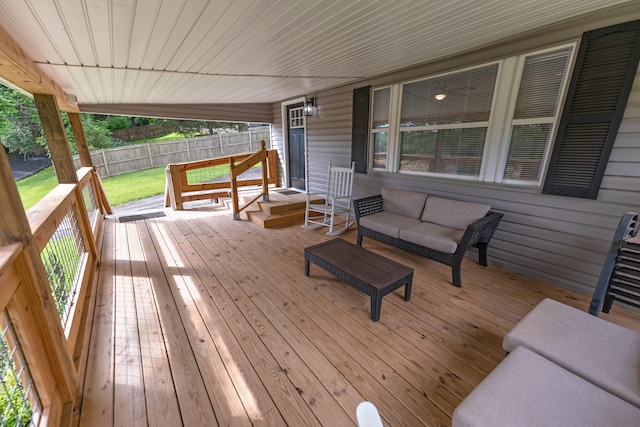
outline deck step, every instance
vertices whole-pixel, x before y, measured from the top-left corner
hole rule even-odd
[[[306,198],[306,194],[302,193],[290,194],[282,194],[277,191],[269,191],[269,201],[264,201],[260,198],[254,202],[242,212],[246,215],[247,219],[264,228],[269,228],[280,227],[298,224],[302,225],[305,216]],[[241,195],[242,204],[250,202],[257,194],[246,193]],[[312,203],[324,203],[324,199],[316,197],[312,199]]]
[[[305,217],[305,211],[303,210],[296,212],[292,212],[284,214],[271,215],[261,211],[246,211],[247,218],[252,222],[264,228],[273,228],[293,225],[298,224],[302,225]]]

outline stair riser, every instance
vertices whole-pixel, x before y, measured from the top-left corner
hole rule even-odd
[[[304,221],[305,216],[305,212],[304,211],[300,212],[296,212],[282,215],[265,217],[255,212],[247,212],[247,216],[249,220],[258,225],[264,228],[271,228],[289,225],[302,224]]]

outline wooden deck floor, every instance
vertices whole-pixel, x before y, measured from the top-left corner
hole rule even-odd
[[[81,426],[143,425],[164,426],[264,425],[269,426],[355,426],[355,408],[363,399],[375,403],[387,426],[450,425],[453,409],[505,356],[500,344],[505,333],[540,300],[548,296],[586,311],[588,298],[493,267],[481,268],[470,258],[463,263],[463,288],[452,287],[448,267],[366,239],[363,247],[415,268],[411,302],[403,301],[403,287],[383,299],[381,321],[371,322],[368,298],[312,264],[310,277],[304,275],[303,248],[328,239],[323,230],[303,230],[296,226],[279,229],[262,229],[246,221],[233,221],[230,212],[213,206],[168,213],[163,217],[123,223],[107,219],[81,412]],[[625,325],[640,326],[640,315],[615,307],[608,318]],[[348,231],[341,237],[355,243],[356,231]]]

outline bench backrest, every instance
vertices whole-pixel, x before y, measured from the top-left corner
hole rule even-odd
[[[629,212],[622,216],[615,233],[593,296],[589,309],[590,314],[598,316],[600,311],[609,312],[615,300],[640,309],[640,252],[639,213]]]

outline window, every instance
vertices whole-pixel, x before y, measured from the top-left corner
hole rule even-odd
[[[518,94],[512,118],[509,145],[503,176],[503,180],[518,180],[538,183],[540,181],[544,158],[548,150],[551,135],[558,113],[558,106],[566,76],[567,67],[571,57],[572,47],[559,50],[525,57]]]
[[[498,68],[498,63],[484,67],[403,85],[400,125],[400,170],[439,173],[479,177]]]
[[[550,147],[550,141],[554,133],[573,48],[567,45],[553,49],[510,58],[477,67],[373,90],[371,103],[370,152],[369,167],[375,170],[436,175],[469,180],[504,182],[527,185],[540,185],[542,172]]]
[[[373,91],[373,98],[372,135],[372,145],[373,143],[371,166],[374,169],[386,169],[387,163],[389,127],[391,87],[379,89]]]

